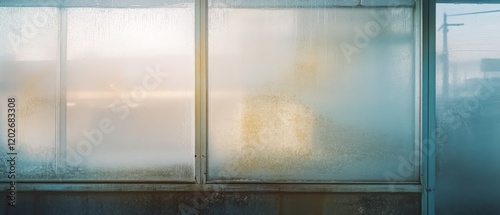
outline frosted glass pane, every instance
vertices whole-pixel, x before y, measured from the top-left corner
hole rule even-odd
[[[417,89],[419,73],[415,69],[416,57],[420,53],[415,48],[414,12],[414,8],[323,8],[249,9],[209,8],[208,133],[208,175],[210,180],[261,181],[418,181],[418,139],[419,109]],[[414,158],[404,167],[409,169],[401,173],[402,160],[406,161],[410,157]]]
[[[184,8],[116,9],[76,8],[67,10],[68,33],[67,42],[67,152],[68,178],[77,179],[101,179],[108,180],[122,179],[194,181],[194,5]]]
[[[436,10],[436,24],[438,28],[444,24],[444,13],[447,13],[447,24],[464,24],[460,26],[448,26],[447,34],[443,35],[443,29],[436,32],[436,40],[437,72],[436,79],[437,103],[436,160],[436,214],[500,214],[500,206],[497,201],[500,197],[500,60],[500,13],[482,13],[483,11],[500,11],[500,5],[454,4],[438,4]],[[473,12],[480,12],[476,14],[459,15]]]
[[[10,156],[6,153],[11,152],[18,153],[15,159],[15,180],[44,179],[51,178],[55,176],[56,133],[55,114],[56,90],[59,56],[58,42],[59,30],[59,14],[57,9],[51,8],[0,8],[0,72],[0,148],[1,170],[0,179],[6,179],[10,175],[2,171],[10,169]],[[14,109],[9,111],[8,98],[15,98]],[[13,152],[8,147],[8,143],[15,143]],[[8,126],[8,120],[15,121],[14,127]],[[15,129],[9,132],[10,128]]]

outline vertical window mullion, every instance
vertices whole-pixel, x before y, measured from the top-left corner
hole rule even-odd
[[[435,195],[434,191],[435,183],[435,114],[435,43],[435,0],[423,0],[422,17],[422,39],[423,39],[422,78],[422,147],[422,183],[423,187],[422,200],[422,214],[435,214]]]
[[[60,54],[59,71],[57,83],[58,83],[56,91],[58,94],[58,98],[56,104],[56,126],[59,126],[56,130],[58,133],[56,137],[56,150],[57,148],[56,170],[58,173],[66,166],[65,162],[66,156],[66,75],[67,41],[67,17],[66,8],[60,8],[60,29],[59,48]]]
[[[206,160],[207,142],[206,144],[207,136],[206,128],[207,120],[207,105],[206,92],[207,82],[206,78],[207,68],[207,25],[208,21],[207,12],[207,0],[196,0],[195,3],[195,28],[196,26],[195,35],[196,39],[195,46],[196,63],[195,67],[196,95],[195,97],[196,101],[196,115],[195,119],[196,141],[196,183],[203,184],[206,182]]]

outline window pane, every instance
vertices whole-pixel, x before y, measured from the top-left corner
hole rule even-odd
[[[75,8],[67,9],[67,26],[68,30],[67,45],[67,150],[68,178],[77,179],[110,179],[167,180],[194,181],[194,3],[188,0],[189,4],[168,8],[129,9]]]
[[[10,169],[10,162],[5,162],[11,158],[8,152],[14,152],[18,153],[15,159],[15,180],[44,179],[51,178],[55,176],[56,132],[55,115],[56,91],[59,57],[58,43],[59,29],[59,14],[56,8],[13,8],[0,8],[0,51],[0,140],[1,144],[0,151],[0,157],[2,161],[2,171]],[[8,101],[11,97],[15,98],[15,110],[8,111]],[[8,119],[15,120],[15,124],[13,132],[8,133],[8,128],[12,128],[8,124]],[[9,150],[8,143],[15,143],[13,151]],[[2,173],[0,179],[6,179],[10,174]]]
[[[419,70],[415,68],[419,54],[415,29],[420,25],[414,25],[415,8],[411,7],[343,7],[318,8],[312,3],[305,8],[288,7],[295,1],[281,1],[286,7],[261,8],[237,7],[225,8],[217,1],[210,1],[209,15],[208,128],[208,180],[263,181],[394,181],[418,181],[418,176],[419,96]],[[400,170],[402,165],[409,169]]]
[[[436,33],[437,74],[436,79],[437,103],[436,107],[437,115],[437,143],[436,204],[437,214],[500,214],[500,206],[497,201],[500,197],[500,170],[498,164],[500,160],[500,34],[500,12],[500,5],[452,4],[438,4],[436,10],[436,26],[441,28]],[[447,25],[443,26],[446,12]]]

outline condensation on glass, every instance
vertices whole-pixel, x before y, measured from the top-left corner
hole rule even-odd
[[[56,133],[55,113],[57,72],[59,55],[58,48],[59,24],[59,14],[57,9],[51,8],[0,8],[0,47],[0,110],[0,155],[2,172],[0,179],[5,179],[12,174],[7,174],[11,167],[8,152],[15,152],[19,154],[15,160],[15,176],[17,180],[44,179],[54,177],[55,173]],[[15,117],[9,117],[9,119],[15,118],[15,149],[11,151],[8,146],[8,124],[7,111],[9,98],[15,98]]]
[[[18,155],[16,162],[16,179],[25,180],[64,179],[87,180],[137,180],[194,181],[194,73],[194,35],[195,27],[194,2],[172,0],[153,7],[133,8],[127,7],[113,8],[113,2],[103,0],[107,8],[98,8],[99,3],[89,8],[73,7],[35,7],[43,2],[29,1],[22,7],[0,7],[0,78],[0,136],[2,144],[0,151],[2,161],[8,160],[7,135],[7,98],[15,97],[17,110],[16,144]],[[2,162],[2,171],[9,169],[8,162]],[[7,179],[8,174],[1,174],[0,179]]]
[[[498,201],[500,193],[500,92],[500,24],[496,21],[500,19],[500,5],[456,4],[437,4],[436,13],[436,93],[437,97],[436,111],[437,115],[436,144],[436,214],[500,214],[500,208]],[[443,25],[445,18],[448,25]]]
[[[348,7],[351,1],[316,1],[305,4],[294,1],[282,1],[265,4],[261,1],[234,1],[209,1],[208,81],[208,179],[218,181],[366,181],[381,182],[396,181],[415,182],[419,180],[419,97],[420,73],[418,68],[420,51],[417,44],[419,39],[415,15],[414,1],[396,6],[386,5],[382,7]]]
[[[104,179],[171,180],[194,181],[194,4],[163,8],[124,9],[110,8],[67,8],[67,59],[65,71],[66,75],[67,128],[66,160],[68,179]]]

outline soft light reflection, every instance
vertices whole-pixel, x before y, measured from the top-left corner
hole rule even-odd
[[[99,59],[113,57],[135,57],[140,56],[153,57],[161,55],[189,55],[194,48],[194,44],[185,38],[194,38],[194,28],[189,28],[186,26],[193,26],[194,20],[193,8],[159,8],[137,9],[115,9],[93,8],[76,8],[68,10],[68,23],[73,23],[68,28],[68,37],[71,41],[68,45],[68,60],[77,59]]]

